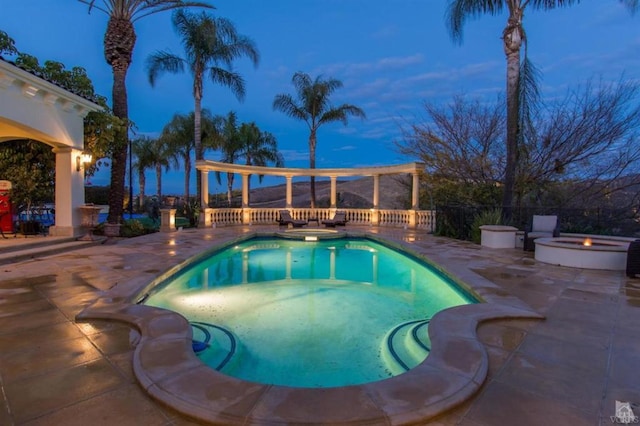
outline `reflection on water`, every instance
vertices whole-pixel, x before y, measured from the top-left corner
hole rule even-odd
[[[251,381],[294,386],[322,387],[362,383],[383,379],[393,374],[383,355],[386,335],[398,325],[411,320],[431,318],[437,312],[448,307],[474,302],[438,273],[415,260],[373,241],[352,239],[309,242],[290,240],[266,240],[256,239],[234,246],[188,268],[151,294],[145,303],[179,312],[191,321],[199,321],[223,327],[233,333],[238,343],[237,352],[221,372]],[[215,365],[220,357],[213,347],[201,357],[206,363],[208,357]]]

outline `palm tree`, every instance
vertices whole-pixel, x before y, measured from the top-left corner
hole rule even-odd
[[[194,112],[187,114],[175,114],[170,122],[164,127],[160,138],[167,144],[167,148],[175,166],[179,168],[179,162],[182,161],[184,166],[185,181],[184,192],[185,201],[189,201],[190,174],[191,176],[192,164],[191,153],[195,149],[194,128]],[[215,148],[217,144],[215,128],[211,114],[206,108],[201,111],[201,120],[202,118],[200,137],[204,148]]]
[[[268,132],[261,131],[254,122],[237,125],[237,116],[232,110],[224,117],[217,117],[219,145],[222,156],[220,161],[233,164],[244,158],[246,165],[266,166],[272,164],[276,167],[284,167],[284,159],[277,149],[277,142],[275,136]],[[231,205],[232,191],[234,179],[234,173],[227,173],[227,197],[229,206]],[[221,184],[221,172],[216,172],[217,183]],[[260,183],[263,177],[259,176]]]
[[[167,173],[170,169],[170,154],[168,145],[161,137],[152,147],[151,155],[153,166],[155,170],[156,178],[156,194],[158,202],[162,203],[162,171],[163,167]]]
[[[274,135],[268,132],[261,131],[255,123],[243,123],[238,130],[238,158],[245,158],[245,165],[266,166],[272,163],[276,167],[284,167],[284,161],[282,156],[277,149],[277,141]],[[259,182],[262,182],[263,176],[259,174]]]
[[[238,100],[243,100],[245,93],[245,84],[243,78],[231,69],[234,60],[246,55],[257,67],[259,60],[259,53],[253,41],[246,37],[238,34],[233,23],[223,18],[215,18],[205,13],[197,14],[190,14],[183,10],[177,10],[173,16],[173,24],[176,30],[181,37],[185,53],[185,59],[166,51],[159,51],[150,56],[147,61],[147,65],[149,81],[153,87],[158,76],[165,72],[175,73],[182,72],[188,68],[193,78],[193,95],[195,103],[194,113],[194,129],[196,160],[203,160],[203,148],[200,137],[201,117],[201,104],[203,93],[203,82],[206,76],[213,82],[230,88]],[[197,199],[201,200],[201,182],[198,174],[197,179]]]
[[[148,168],[152,167],[152,162],[150,158],[151,146],[155,141],[155,140],[147,136],[140,136],[132,141],[132,152],[136,159],[133,165],[133,169],[137,170],[139,183],[139,188],[138,211],[142,211],[145,195],[146,178],[145,173]]]
[[[139,210],[142,210],[145,197],[145,188],[146,180],[145,173],[147,169],[153,168],[156,175],[156,195],[159,202],[162,198],[162,168],[168,171],[170,167],[167,146],[164,140],[143,136],[134,140],[132,144],[133,152],[137,160],[133,167],[138,171],[140,190]]]
[[[239,133],[236,114],[232,111],[225,117],[217,117],[219,140],[219,148],[222,155],[219,161],[234,164],[240,157],[240,146]],[[227,173],[227,198],[228,206],[231,207],[232,191],[234,180],[234,173]],[[216,177],[218,184],[221,184],[221,173],[216,171]]]
[[[131,62],[136,39],[134,24],[137,20],[156,13],[179,8],[192,7],[214,8],[205,2],[177,0],[112,0],[100,2],[93,0],[77,0],[89,6],[89,12],[95,9],[104,13],[109,17],[104,38],[104,52],[106,61],[112,68],[113,79],[112,96],[112,106],[113,114],[127,123],[129,122],[126,83],[126,75]],[[126,128],[116,132],[115,141],[111,158],[111,172],[109,198],[109,213],[107,221],[114,224],[119,223],[122,218],[128,141],[128,134]]]
[[[522,21],[527,6],[535,10],[550,10],[579,3],[581,0],[449,0],[447,15],[449,30],[454,41],[458,42],[462,41],[464,23],[469,17],[474,18],[483,14],[499,15],[506,9],[508,13],[507,23],[502,35],[503,44],[507,65],[506,98],[507,105],[506,140],[506,158],[502,210],[503,216],[509,220],[512,214],[519,141],[525,137],[521,134],[525,129],[528,119],[525,115],[530,105],[524,105],[528,98],[536,99],[537,95],[534,76],[535,72],[526,58],[526,46],[527,40]],[[639,0],[619,0],[633,13],[638,10],[640,4]],[[521,62],[521,50],[524,44],[525,50],[525,59]]]
[[[313,80],[308,74],[301,72],[296,72],[292,78],[292,82],[297,93],[297,101],[290,94],[277,94],[273,102],[273,109],[281,111],[292,117],[306,122],[310,131],[309,142],[310,168],[314,169],[316,165],[316,146],[317,140],[316,136],[318,128],[324,124],[340,120],[344,125],[348,124],[348,116],[352,115],[358,117],[365,118],[365,112],[358,107],[350,104],[345,104],[335,107],[330,103],[330,97],[335,91],[343,86],[342,81],[332,78],[325,80],[320,75]],[[311,176],[311,207],[315,208],[316,203],[315,188],[315,177]]]

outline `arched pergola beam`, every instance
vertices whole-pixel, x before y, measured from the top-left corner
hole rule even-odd
[[[198,160],[195,167],[201,174],[203,185],[201,204],[205,207],[209,205],[208,183],[207,181],[209,171],[229,173],[236,173],[242,175],[242,208],[249,211],[248,184],[249,176],[254,175],[275,176],[284,177],[286,181],[286,208],[291,209],[292,191],[292,177],[329,177],[331,184],[331,209],[336,209],[336,182],[338,177],[363,177],[372,176],[374,180],[373,191],[373,222],[377,222],[377,214],[379,198],[379,177],[383,175],[412,174],[412,211],[418,210],[419,201],[418,180],[419,175],[424,169],[424,164],[420,162],[414,162],[397,165],[367,167],[345,168],[281,168],[243,165],[219,162],[208,160]]]
[[[287,177],[287,176],[296,177],[304,176],[326,177],[337,176],[342,177],[388,175],[407,173],[412,174],[417,174],[424,169],[424,164],[419,162],[414,162],[398,165],[367,167],[345,168],[282,168],[244,165],[219,162],[208,160],[200,160],[196,162],[196,169],[202,171],[214,171],[234,173],[253,175],[254,174]]]

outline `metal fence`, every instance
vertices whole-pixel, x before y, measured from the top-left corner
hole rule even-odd
[[[524,207],[513,210],[512,219],[508,224],[516,227],[521,230],[525,230],[530,226],[533,215],[557,215],[560,223],[560,232],[594,234],[633,237],[640,237],[640,215],[637,209],[593,208],[565,208],[543,207]],[[436,207],[436,221],[435,234],[447,236],[463,240],[471,240],[473,223],[477,215],[489,210],[494,210],[496,207],[457,206],[441,205]]]

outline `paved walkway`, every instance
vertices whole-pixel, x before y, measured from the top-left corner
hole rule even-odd
[[[538,264],[531,254],[518,250],[498,250],[411,231],[365,228],[388,237],[410,242],[414,248],[477,288],[487,280],[497,285],[496,292],[506,297],[516,297],[546,316],[546,320],[501,320],[481,324],[477,333],[490,355],[489,377],[478,393],[465,403],[433,420],[430,424],[483,426],[511,424],[526,425],[568,424],[573,425],[608,425],[615,414],[616,401],[628,402],[637,416],[640,412],[640,279],[628,280],[622,272],[591,271]],[[257,228],[232,227],[151,235],[0,266],[0,425],[188,425],[197,423],[155,402],[139,387],[133,375],[131,363],[133,350],[140,336],[126,325],[110,322],[77,323],[74,316],[113,286],[146,282],[167,268],[212,245]]]

